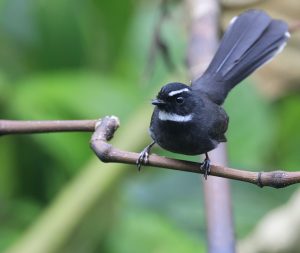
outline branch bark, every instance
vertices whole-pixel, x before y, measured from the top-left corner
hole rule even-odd
[[[98,120],[65,120],[43,121],[22,121],[0,120],[0,135],[15,134],[47,133],[52,132],[68,132],[73,131],[90,132],[94,132],[90,142],[92,148],[100,160],[106,163],[111,162],[116,163],[135,164],[139,156],[139,153],[130,152],[121,150],[114,147],[110,144],[108,142],[113,136],[119,125],[119,121],[117,117],[111,116]],[[293,184],[300,183],[300,172],[289,172],[281,170],[266,172],[255,172],[236,169],[211,164],[211,175],[214,176],[246,182],[262,187],[267,186],[275,188],[282,188]],[[145,166],[159,167],[164,168],[202,174],[200,163],[163,157],[154,154],[149,157],[148,163]]]
[[[75,132],[73,131],[93,132],[95,129],[95,125],[98,120],[64,120],[42,121],[29,121],[7,120],[0,120],[0,136],[11,134],[22,134],[37,133],[60,132]]]
[[[135,164],[139,156],[139,154],[118,149],[106,142],[112,138],[119,125],[119,121],[116,117],[112,116],[110,117],[106,117],[99,121],[90,142],[91,147],[100,160],[105,163],[112,162],[116,163]],[[267,186],[275,188],[282,188],[296,183],[300,183],[300,172],[289,172],[278,170],[279,171],[263,172],[255,172],[240,170],[222,166],[215,165],[211,165],[211,175],[250,183],[262,187]],[[170,169],[203,174],[200,163],[162,157],[154,154],[149,156],[148,163],[144,166],[160,167]]]

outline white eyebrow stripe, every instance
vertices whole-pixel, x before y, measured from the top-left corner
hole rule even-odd
[[[184,92],[188,92],[191,91],[187,88],[185,88],[178,90],[169,92],[168,95],[169,96],[173,96]]]
[[[159,112],[158,116],[160,120],[165,121],[170,120],[168,121],[183,122],[187,122],[192,120],[193,116],[192,114],[184,115],[180,115],[173,113],[168,113],[164,111],[159,111]]]

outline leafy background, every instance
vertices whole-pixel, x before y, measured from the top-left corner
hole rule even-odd
[[[150,100],[164,83],[174,80],[189,82],[185,67],[185,52],[187,44],[187,28],[183,4],[170,3],[170,16],[162,26],[162,34],[169,46],[176,69],[170,73],[159,55],[156,57],[153,73],[149,76],[145,76],[154,27],[159,15],[158,2],[136,1],[68,0],[38,1],[22,0],[2,0],[0,6],[0,118],[11,119],[76,119],[97,118],[113,114],[120,117],[122,125],[115,138],[115,143],[137,152],[150,140],[147,134],[147,126],[151,112]],[[145,168],[139,174],[132,166],[100,164],[89,148],[90,133],[67,133],[46,135],[5,136],[0,139],[0,252],[151,252],[205,252],[205,215],[203,209],[201,176],[188,173]],[[253,84],[255,80],[249,79],[237,87],[230,95],[225,105],[230,117],[230,126],[227,134],[230,164],[233,167],[257,170],[282,167],[296,170],[300,163],[300,131],[299,92],[290,92],[279,98],[271,100],[262,95]],[[246,236],[263,216],[275,207],[285,203],[297,186],[279,190],[258,188],[244,183],[232,182],[233,205],[237,239]],[[165,152],[157,149],[158,154]]]

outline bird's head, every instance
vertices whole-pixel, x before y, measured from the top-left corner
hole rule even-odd
[[[175,119],[172,121],[188,121],[188,119],[192,117],[192,114],[195,103],[193,96],[193,93],[190,87],[184,84],[180,83],[169,83],[161,88],[156,98],[157,99],[152,100],[152,104],[158,107],[160,119],[163,120],[165,117],[167,121],[168,120]]]

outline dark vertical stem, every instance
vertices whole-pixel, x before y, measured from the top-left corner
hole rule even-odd
[[[208,253],[235,253],[235,244],[234,229],[232,215],[230,189],[229,181],[225,179],[209,176],[207,181],[204,182],[204,191],[206,214],[207,229]],[[219,13],[219,6],[217,0],[186,0],[187,2],[191,18],[190,31],[190,38],[188,50],[188,62],[191,75],[193,79],[201,75],[215,52],[218,43]],[[226,145],[220,145],[217,149],[208,154],[213,164],[221,164],[225,166],[227,164]]]

